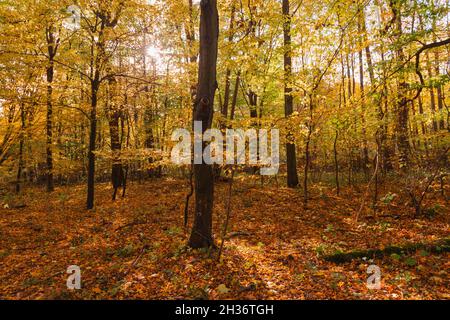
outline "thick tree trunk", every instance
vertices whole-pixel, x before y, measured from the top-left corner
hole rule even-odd
[[[200,5],[201,9],[200,24],[200,55],[197,94],[195,102],[193,117],[194,121],[201,121],[203,133],[212,125],[215,92],[217,88],[216,75],[216,71],[218,48],[219,22],[217,6],[217,0],[202,0]],[[195,214],[194,223],[189,242],[189,246],[195,248],[205,248],[214,246],[212,234],[212,217],[214,190],[213,167],[206,164],[202,159],[202,164],[194,164],[195,190]],[[207,146],[203,143],[202,150]]]
[[[290,5],[289,0],[283,0],[282,6],[284,21],[283,29],[284,37],[284,69],[285,77],[284,81],[285,85],[284,91],[285,95],[285,116],[288,117],[293,114],[293,107],[292,84],[291,86],[292,78],[292,64],[291,29],[291,24]],[[296,148],[295,144],[290,141],[291,135],[289,134],[287,138],[286,148],[287,166],[287,186],[291,188],[297,187],[299,183],[297,171]]]

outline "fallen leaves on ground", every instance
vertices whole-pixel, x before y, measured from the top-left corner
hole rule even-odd
[[[362,195],[349,188],[344,190],[339,197],[325,188],[315,189],[307,211],[303,208],[301,191],[271,186],[262,187],[246,181],[236,182],[233,190],[232,213],[228,235],[221,259],[217,262],[217,251],[191,250],[186,245],[190,229],[183,228],[183,207],[187,189],[186,181],[169,179],[141,183],[131,183],[126,198],[111,202],[111,187],[107,184],[97,184],[95,211],[84,211],[84,186],[60,187],[50,195],[37,188],[28,189],[22,200],[27,207],[12,209],[3,203],[0,210],[0,298],[7,299],[449,299],[449,253],[436,254],[420,251],[413,254],[388,256],[373,261],[369,258],[339,265],[324,261],[321,257],[325,254],[359,249],[382,248],[388,245],[418,241],[431,241],[449,236],[448,204],[438,194],[427,197],[428,204],[434,203],[440,208],[434,217],[413,219],[413,210],[405,205],[405,199],[398,197],[392,203],[380,206],[376,216],[369,208],[355,221]],[[218,242],[225,217],[227,183],[217,183],[214,210],[214,232]],[[368,267],[371,263],[381,267],[382,286],[381,290],[369,290],[366,285]],[[77,264],[81,269],[82,290],[68,290],[66,268]]]

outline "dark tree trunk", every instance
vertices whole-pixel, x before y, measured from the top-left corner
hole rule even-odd
[[[212,125],[215,92],[217,87],[216,76],[216,71],[218,48],[219,22],[217,6],[217,0],[202,0],[200,5],[201,9],[200,24],[200,54],[198,80],[197,95],[195,100],[193,117],[194,121],[201,121],[203,126],[203,133]],[[205,164],[203,160],[201,164],[194,164],[195,190],[195,215],[193,228],[189,240],[189,246],[193,248],[205,248],[214,246],[212,234],[212,217],[214,190],[213,166]],[[203,143],[203,150],[207,146]]]
[[[408,86],[405,74],[401,73],[400,74],[399,84],[397,92],[397,98],[396,113],[397,119],[396,124],[397,142],[399,153],[399,165],[402,170],[407,170],[409,165],[410,151],[409,138],[408,121],[409,115],[407,94]],[[392,3],[391,8],[395,15],[396,19],[396,34],[398,41],[402,35],[401,5],[401,3]],[[396,49],[396,55],[399,63],[403,63],[405,60],[405,55],[401,46]]]
[[[53,61],[50,61],[51,65],[47,69],[47,115],[46,132],[47,136],[46,145],[46,152],[47,174],[47,191],[51,193],[54,189],[53,174],[53,154],[52,149],[53,139],[52,135],[53,127],[53,117],[52,94],[53,90],[52,86],[53,76],[54,71],[53,68]]]
[[[444,97],[443,93],[442,86],[443,85],[439,84],[437,86],[437,98],[439,114],[439,126],[440,130],[445,130],[445,124],[443,115],[444,103]],[[440,76],[439,63],[439,55],[438,51],[435,51],[434,56],[435,54],[435,74],[436,76]]]
[[[284,90],[285,94],[285,116],[288,117],[293,114],[293,103],[292,88],[291,84],[292,80],[292,64],[291,31],[291,24],[290,5],[289,0],[283,0],[282,7],[284,19],[283,34],[284,32],[284,66],[285,78],[284,80],[285,86]],[[292,139],[291,134],[288,134],[286,146],[287,168],[287,183],[288,187],[292,188],[296,187],[299,183],[297,172],[296,149],[295,144],[290,141]]]
[[[405,170],[408,168],[410,155],[409,135],[408,124],[409,111],[408,108],[408,101],[406,97],[406,90],[407,84],[403,82],[399,86],[398,92],[397,113],[397,125],[396,129],[397,133],[397,140],[399,152],[399,159],[400,167]]]
[[[235,108],[236,110],[238,96],[240,83],[240,78],[241,72],[239,69],[237,76],[236,76],[234,92],[233,97],[230,114],[230,120],[234,120],[235,114]]]
[[[308,127],[308,132],[306,140],[305,149],[305,159],[304,176],[303,180],[304,204],[304,208],[307,209],[309,193],[308,195],[308,178],[311,162],[311,155],[310,148],[311,140],[313,129],[313,112],[314,108],[313,101],[313,97],[311,93],[309,96],[309,105],[310,119],[307,125]]]
[[[338,152],[337,150],[338,134],[338,130],[336,130],[335,134],[334,145],[333,143],[334,158],[335,176],[336,190],[338,197],[340,193],[339,172]]]
[[[112,200],[115,200],[118,188],[123,185],[124,181],[124,173],[120,154],[122,145],[121,137],[119,131],[119,123],[121,119],[121,110],[113,102],[114,95],[116,83],[114,79],[113,81],[110,81],[110,94],[108,106],[108,120],[109,124],[111,145],[112,157],[112,168],[111,177],[112,183],[114,190]]]
[[[231,71],[232,70],[228,69],[226,71],[226,79],[224,97],[224,101],[221,109],[221,113],[225,120],[228,116],[229,100],[230,96],[231,78],[230,80],[231,75]]]
[[[258,127],[259,123],[258,122],[258,95],[252,90],[250,90],[248,94],[250,111],[250,118],[252,119],[251,124],[253,126]],[[258,166],[254,166],[250,169],[252,174],[257,174],[259,169]],[[259,137],[256,138],[257,148],[257,158],[259,161]]]
[[[92,44],[91,49],[90,79],[91,91],[90,129],[89,141],[88,158],[87,205],[88,210],[93,209],[94,205],[95,170],[95,156],[97,132],[97,115],[98,95],[101,83],[107,78],[103,76],[109,57],[106,52],[106,48],[105,29],[108,28],[112,29],[117,25],[120,14],[123,8],[123,3],[120,3],[115,14],[114,19],[111,15],[101,11],[96,13],[97,16],[101,22],[98,31],[98,36],[96,40],[93,34],[91,37]],[[101,137],[99,135],[99,144],[101,145],[102,141]]]
[[[223,106],[221,112],[223,116],[225,119],[228,117],[228,113],[231,89],[231,70],[227,67],[226,74],[226,79],[224,97],[224,101]],[[233,41],[234,35],[233,31],[234,27],[235,11],[235,7],[234,2],[232,5],[229,29],[230,35],[229,33],[228,42],[231,44]]]
[[[433,131],[436,132],[438,131],[438,124],[436,120],[436,105],[434,89],[432,86],[429,88],[430,92],[430,103],[433,119],[432,125],[433,127]],[[430,78],[433,77],[431,63],[428,51],[427,54],[426,52],[428,74]]]
[[[20,107],[21,128],[20,135],[19,148],[19,152],[18,167],[16,181],[16,188],[15,190],[18,194],[21,190],[22,178],[22,174],[24,166],[24,159],[23,155],[24,149],[25,140],[24,142],[25,136],[25,107],[22,103]]]
[[[53,89],[52,85],[54,76],[54,57],[56,56],[59,40],[56,40],[51,26],[46,29],[46,34],[48,54],[48,65],[46,70],[47,82],[47,106],[46,129],[46,158],[47,170],[46,174],[47,178],[47,191],[51,193],[54,189],[53,168],[53,153],[52,149],[53,139],[53,106],[52,101]]]
[[[361,35],[359,40],[360,50],[358,51],[359,65],[360,88],[361,92],[361,106],[362,104],[361,113],[362,130],[363,148],[363,170],[367,179],[369,179],[369,159],[368,146],[367,135],[365,114],[366,108],[365,86],[364,83],[364,74],[363,51],[363,30],[366,29],[362,27],[363,23],[364,23],[362,13],[360,13],[358,21],[358,31]]]
[[[88,154],[88,175],[87,188],[88,186],[87,195],[87,210],[93,209],[94,205],[95,166],[95,160],[96,140],[97,132],[96,128],[97,126],[97,110],[98,94],[98,90],[100,85],[99,81],[94,79],[91,83],[91,102],[90,125],[89,145]]]

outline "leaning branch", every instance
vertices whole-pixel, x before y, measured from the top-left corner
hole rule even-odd
[[[415,54],[413,57],[415,56],[415,71],[418,76],[420,80],[421,85],[418,89],[416,95],[411,100],[411,101],[417,99],[420,95],[425,85],[424,77],[423,76],[420,70],[420,55],[426,50],[443,46],[450,44],[450,38],[448,38],[448,39],[423,45]]]

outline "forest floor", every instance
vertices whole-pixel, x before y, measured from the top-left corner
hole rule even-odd
[[[11,203],[18,200],[11,198],[0,199],[0,299],[9,299],[450,299],[449,272],[449,252],[434,253],[419,249],[416,253],[395,254],[373,259],[360,259],[341,264],[325,261],[324,255],[336,252],[373,248],[382,248],[388,245],[415,242],[431,242],[449,237],[449,204],[437,191],[429,193],[425,201],[430,213],[428,217],[413,218],[414,210],[406,205],[407,199],[398,196],[381,205],[375,218],[371,209],[364,210],[357,222],[355,217],[360,205],[363,191],[357,193],[354,189],[344,188],[339,197],[329,188],[314,186],[308,210],[303,209],[303,191],[271,186],[261,186],[249,181],[236,180],[233,187],[232,210],[228,234],[221,260],[217,262],[217,252],[186,249],[189,230],[183,227],[183,208],[188,186],[185,180],[163,179],[141,183],[130,182],[126,198],[111,202],[111,188],[109,184],[98,184],[96,190],[96,209],[90,212],[85,210],[85,186],[58,187],[51,195],[36,187],[27,189],[22,200],[27,207],[13,208]],[[214,211],[214,232],[218,244],[226,213],[227,183],[221,182],[216,185]],[[76,264],[81,268],[82,290],[67,290],[67,267]],[[369,290],[366,285],[368,265],[380,266],[382,287],[378,290]],[[392,182],[389,186],[391,193],[399,193]],[[380,198],[388,192],[382,188]],[[192,207],[189,219],[192,224]]]

